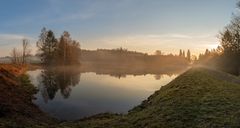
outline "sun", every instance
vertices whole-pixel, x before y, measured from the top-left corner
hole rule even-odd
[[[221,44],[217,43],[214,43],[216,44],[210,44],[206,47],[209,49],[215,49]]]

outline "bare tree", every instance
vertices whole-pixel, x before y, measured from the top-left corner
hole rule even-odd
[[[15,48],[13,48],[10,54],[12,58],[12,63],[15,64],[20,64],[22,61],[22,56],[20,51],[19,51]]]
[[[17,61],[17,56],[16,58],[17,54],[16,56],[17,52],[16,48],[13,48],[10,54],[12,63],[14,63],[14,65]]]
[[[22,51],[23,49],[22,54],[22,63],[25,64],[26,62],[26,57],[30,55],[31,50],[29,49],[30,45],[29,40],[25,39],[23,39],[22,42],[22,48],[23,46]]]

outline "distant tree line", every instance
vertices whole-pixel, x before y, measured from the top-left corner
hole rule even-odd
[[[158,67],[172,68],[170,69],[181,67],[186,67],[189,65],[189,61],[184,57],[180,57],[179,55],[168,54],[164,54],[159,50],[156,52],[159,54],[150,55],[146,53],[143,53],[134,51],[130,51],[126,49],[122,48],[119,48],[115,49],[104,49],[90,50],[86,50],[82,49],[81,52],[81,63],[83,67],[99,67],[107,69],[112,68],[122,69],[121,70],[121,71],[125,70],[134,69],[145,69],[150,71],[150,70],[154,71],[155,70],[160,68]]]
[[[192,58],[191,53],[189,49],[187,50],[187,54],[185,56],[185,51],[181,49],[180,48],[179,55],[179,56],[185,58],[190,62],[192,61]]]
[[[43,28],[39,37],[39,39],[37,42],[38,51],[39,53],[38,54],[40,57],[43,64],[47,66],[54,65],[75,65],[80,64],[80,51],[81,51],[80,47],[80,43],[76,41],[71,39],[70,34],[66,31],[65,30],[59,39],[56,38],[54,33],[52,30],[48,30],[45,28]]]
[[[190,50],[188,48],[187,53],[185,56],[185,51],[181,49],[179,51],[179,55],[178,56],[186,59],[190,62],[194,59],[196,58],[192,55],[191,54]],[[163,57],[164,53],[159,50],[156,50],[155,53],[155,55],[161,56],[162,55]],[[172,55],[172,56],[174,55],[170,54],[168,55]]]

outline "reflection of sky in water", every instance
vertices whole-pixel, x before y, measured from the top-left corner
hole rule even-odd
[[[59,119],[70,120],[78,119],[86,116],[90,116],[95,114],[107,112],[121,113],[125,113],[132,108],[137,105],[138,105],[162,86],[168,83],[177,76],[175,75],[171,76],[163,75],[159,76],[153,75],[138,75],[140,76],[127,75],[126,77],[122,78],[113,77],[108,75],[97,75],[94,73],[82,73],[81,75],[80,82],[76,86],[67,88],[72,90],[71,91],[70,95],[67,99],[62,96],[59,90],[56,94],[54,100],[49,100],[46,104],[40,91],[36,94],[37,100],[33,102],[38,105],[40,109]],[[38,86],[39,84],[39,79],[41,79],[41,70],[37,70],[33,71],[29,71],[28,73],[32,82],[36,86],[41,90],[42,86]]]

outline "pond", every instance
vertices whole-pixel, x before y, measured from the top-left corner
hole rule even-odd
[[[76,70],[71,70],[67,69],[65,70],[37,69],[38,70],[28,71],[31,82],[37,87],[39,91],[35,96],[37,98],[33,102],[43,111],[58,119],[63,120],[75,120],[101,113],[109,112],[114,113],[127,113],[129,110],[138,105],[144,100],[148,98],[151,95],[157,90],[171,81],[178,76],[178,73],[164,74],[140,74],[136,75],[128,74],[108,74],[106,73],[102,74],[91,72],[83,72]]]

